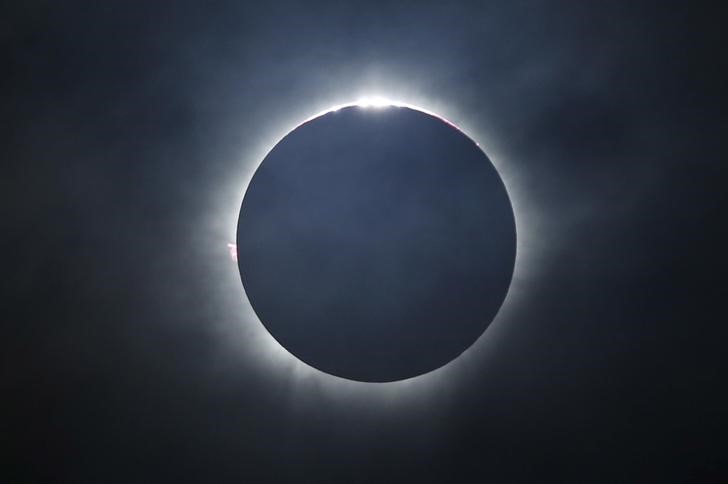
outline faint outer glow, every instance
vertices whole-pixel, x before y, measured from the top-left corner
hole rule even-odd
[[[230,295],[228,311],[236,326],[227,327],[225,340],[237,354],[267,375],[275,375],[278,381],[287,384],[292,405],[302,405],[302,401],[316,400],[321,395],[347,402],[352,405],[378,404],[388,408],[394,405],[426,405],[442,397],[447,388],[456,388],[457,382],[469,375],[483,370],[483,359],[489,358],[501,338],[508,333],[508,326],[499,323],[520,317],[519,312],[545,247],[543,224],[538,208],[531,200],[527,189],[528,181],[514,164],[503,162],[509,155],[497,151],[507,147],[486,135],[482,126],[466,130],[433,111],[443,112],[460,120],[487,120],[487,116],[476,116],[454,105],[442,103],[407,89],[399,90],[398,100],[380,95],[364,95],[355,101],[336,104],[298,122],[292,118],[282,126],[261,126],[260,143],[241,154],[246,162],[241,164],[240,177],[228,177],[224,199],[220,207],[226,213],[219,221],[219,232],[227,240],[234,237],[242,199],[257,167],[275,145],[297,127],[325,114],[348,107],[357,106],[364,109],[381,109],[389,107],[405,107],[431,115],[461,131],[480,147],[479,141],[483,141],[489,146],[487,156],[496,168],[506,187],[516,218],[517,247],[513,278],[504,302],[496,316],[483,335],[457,358],[436,370],[404,380],[384,383],[359,382],[330,375],[308,365],[291,354],[269,334],[254,312],[240,283],[240,276],[235,263],[235,277],[238,283],[233,289],[224,288]],[[304,101],[292,112],[303,112],[307,102],[313,108],[307,112],[316,112],[316,101]],[[227,243],[231,258],[236,261],[237,253],[235,244]],[[467,132],[475,132],[479,136],[473,136]],[[414,102],[404,102],[403,97]],[[420,106],[432,106],[432,110]]]

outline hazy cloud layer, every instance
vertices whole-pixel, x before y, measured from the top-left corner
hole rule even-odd
[[[241,2],[28,2],[9,8],[0,28],[5,62],[0,86],[4,174],[2,178],[5,311],[0,370],[4,410],[0,435],[14,449],[8,471],[22,478],[66,482],[324,480],[347,482],[453,480],[475,474],[490,481],[688,480],[725,472],[719,440],[726,403],[719,372],[723,340],[725,162],[725,57],[720,50],[718,15],[698,5],[673,2],[529,2],[490,3],[276,3],[265,7]],[[394,387],[357,386],[298,367],[266,339],[246,306],[236,267],[227,254],[246,181],[266,150],[298,122],[325,108],[374,91],[434,110],[464,128],[495,161],[513,197],[520,238],[516,280],[502,315],[470,352],[438,373]]]

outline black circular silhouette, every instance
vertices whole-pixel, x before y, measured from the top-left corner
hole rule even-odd
[[[353,106],[319,116],[294,129],[271,150],[253,176],[242,203],[238,225],[237,242],[239,267],[245,291],[256,314],[274,338],[299,359],[325,372],[353,380],[377,382],[401,380],[431,371],[454,359],[475,342],[496,315],[506,295],[513,272],[516,250],[515,218],[504,184],[486,155],[462,132],[435,116],[405,107],[370,109]]]

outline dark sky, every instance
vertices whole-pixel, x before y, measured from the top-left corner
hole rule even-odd
[[[697,2],[651,1],[569,2],[527,0],[510,2],[434,3],[204,2],[15,2],[0,13],[3,235],[2,326],[0,332],[0,437],[0,481],[9,482],[714,482],[726,479],[725,301],[727,152],[726,65],[718,13]],[[468,352],[441,370],[400,384],[361,384],[334,378],[297,363],[271,341],[251,314],[226,244],[233,241],[243,190],[256,164],[281,136],[314,113],[372,92],[423,106],[452,120],[481,145],[501,174],[513,200],[519,238],[516,271],[509,296],[494,323]]]

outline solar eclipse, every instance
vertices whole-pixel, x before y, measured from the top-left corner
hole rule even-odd
[[[432,371],[455,359],[483,333],[497,313],[507,293],[513,272],[516,252],[516,229],[512,206],[500,175],[478,145],[445,119],[412,107],[375,100],[337,108],[308,120],[289,133],[269,152],[252,177],[241,207],[237,238],[238,263],[244,287],[255,313],[274,338],[293,355],[324,372],[352,380],[378,382],[402,380]]]

